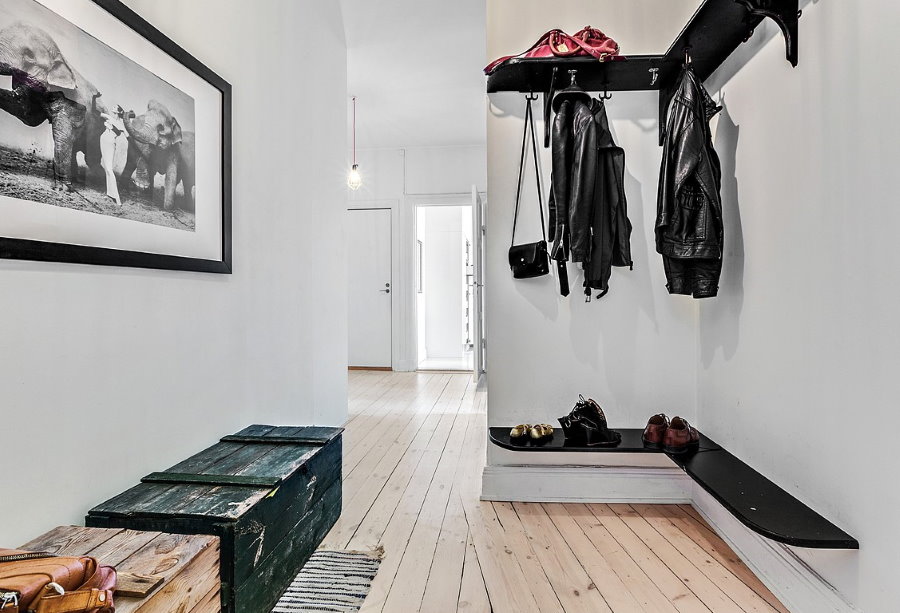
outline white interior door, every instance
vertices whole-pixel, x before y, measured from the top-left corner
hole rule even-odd
[[[484,323],[484,212],[482,200],[475,185],[472,189],[473,212],[472,216],[473,224],[473,242],[472,246],[473,258],[473,281],[474,311],[472,316],[473,324],[473,360],[474,364],[473,377],[477,381],[485,370],[484,363],[485,342]]]
[[[347,235],[348,295],[348,311],[349,315],[348,342],[349,365],[355,367],[391,367],[391,324],[393,292],[391,274],[391,240],[392,234],[390,209],[361,209],[348,211]]]

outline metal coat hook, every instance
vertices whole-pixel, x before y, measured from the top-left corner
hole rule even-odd
[[[577,70],[575,69],[569,69],[568,72],[570,76],[570,86],[577,86],[576,79],[577,74]]]
[[[608,92],[608,82],[604,82],[604,87],[603,94],[599,96],[600,101],[601,100],[608,100],[612,98],[612,94]]]
[[[539,98],[539,96],[533,92],[529,92],[526,96],[526,100],[535,101]]]
[[[692,62],[691,55],[690,57],[690,52],[691,46],[687,45],[684,49],[684,63],[686,66],[691,64]]]

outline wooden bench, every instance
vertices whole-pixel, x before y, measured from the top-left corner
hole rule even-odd
[[[101,563],[115,567],[120,576],[119,590],[149,592],[144,598],[130,597],[117,592],[115,603],[117,613],[216,613],[220,611],[219,596],[219,539],[213,536],[169,534],[157,532],[142,532],[120,529],[107,529],[61,526],[19,547],[25,550],[50,552],[60,555],[80,556],[85,555],[97,558]]]
[[[269,613],[340,515],[342,502],[341,481],[342,452],[340,428],[304,427],[280,427],[255,425],[222,439],[214,445],[165,471],[146,475],[140,484],[92,509],[86,519],[87,526],[191,534],[209,534],[221,538],[220,574],[222,610],[227,613]]]
[[[669,458],[734,516],[753,531],[775,541],[798,547],[830,549],[859,549],[858,541],[732,454],[701,433],[700,449],[697,453],[679,454],[666,454]],[[510,428],[491,427],[489,436],[492,443],[505,449],[522,452],[666,453],[661,450],[644,447],[641,437],[643,429],[617,429],[622,435],[622,441],[617,447],[603,448],[573,445],[567,442],[561,429],[557,428],[550,440],[534,444],[530,442],[520,443],[510,440]]]

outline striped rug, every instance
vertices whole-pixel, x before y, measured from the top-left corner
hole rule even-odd
[[[273,613],[290,613],[304,611],[351,613],[358,611],[368,593],[381,561],[381,557],[376,553],[368,553],[349,551],[331,551],[322,550],[315,552],[273,609]]]

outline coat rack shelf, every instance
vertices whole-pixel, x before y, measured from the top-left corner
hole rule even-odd
[[[565,87],[566,70],[578,70],[578,84],[588,91],[622,91],[641,90],[666,92],[674,86],[684,59],[685,50],[689,51],[696,75],[705,81],[740,45],[751,37],[756,27],[766,18],[771,18],[780,26],[785,39],[787,60],[795,67],[798,61],[798,23],[800,15],[799,0],[705,0],[664,55],[635,55],[601,63],[590,57],[531,59],[513,59],[496,69],[487,79],[487,93],[510,91],[527,92],[549,92],[555,68],[557,73],[557,84]]]

